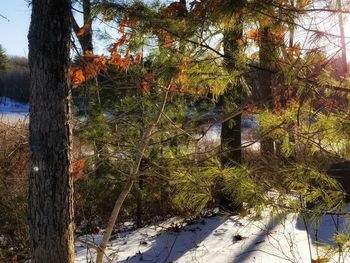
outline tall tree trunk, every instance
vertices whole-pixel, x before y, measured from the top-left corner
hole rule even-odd
[[[233,166],[241,163],[241,120],[242,114],[239,114],[233,118],[222,123],[221,134],[221,163],[222,167],[229,166]],[[223,98],[223,105],[224,109],[229,109],[230,102],[228,98]],[[227,110],[224,110],[224,114],[225,112]]]
[[[93,51],[93,38],[92,26],[93,18],[91,14],[91,0],[83,0],[81,4],[83,9],[83,20],[84,26],[88,25],[84,31],[84,32],[81,36],[79,33],[81,29],[76,20],[72,11],[71,14],[72,24],[73,30],[79,42],[82,51],[82,55],[85,55],[87,51]],[[90,80],[83,86],[84,100],[84,106],[86,110],[86,115],[89,115],[89,120],[90,118],[95,125],[96,123],[94,119],[95,118],[102,114],[101,100],[100,93],[100,88],[97,76],[94,79]],[[100,141],[101,137],[97,137],[94,141],[94,148],[95,164],[96,168],[95,173],[96,177],[100,177],[106,175],[106,170],[108,166],[104,163],[107,161],[104,148],[104,143]],[[88,110],[89,106],[87,105],[93,100],[95,104],[92,110]],[[81,58],[86,62],[90,62],[91,58],[82,56]],[[95,93],[96,97],[91,96]]]
[[[82,47],[85,55],[86,50],[87,51],[93,51],[92,32],[92,25],[91,6],[91,1],[89,0],[83,0],[83,13],[84,25],[89,25],[89,27],[85,31],[82,37],[81,44],[82,42]]]
[[[92,30],[92,19],[93,21],[91,14],[91,0],[83,0],[82,4],[83,10],[83,19],[84,25],[90,25],[84,30],[84,34],[80,35],[78,34],[80,30],[80,27],[76,21],[72,12],[71,11],[71,16],[73,29],[75,33],[80,44],[82,50],[84,55],[87,51],[93,51]]]
[[[241,162],[241,113],[232,118],[222,123],[221,136],[221,162],[222,166],[230,166],[242,163]],[[225,55],[230,58],[225,60],[225,66],[228,73],[230,73],[235,70],[241,70],[243,65],[239,65],[238,59],[243,51],[242,43],[243,33],[243,19],[242,14],[237,13],[231,21],[231,28],[226,29],[224,32],[224,49]],[[242,96],[243,90],[238,81],[236,85],[230,84],[227,88],[224,95],[222,95],[221,100],[223,114],[226,115],[230,114],[241,104],[243,95]]]
[[[243,55],[242,37],[243,39],[243,16],[241,10],[238,9],[232,17],[229,27],[225,29],[223,39],[224,52],[227,58],[223,61],[228,75],[234,71],[244,71],[244,66],[239,58]],[[221,130],[221,167],[232,167],[241,163],[241,114],[239,114],[234,117],[223,122]],[[231,83],[226,88],[225,93],[221,96],[220,101],[222,108],[222,112],[224,116],[230,115],[239,107],[242,102],[243,94],[243,89],[238,80],[235,84]],[[216,187],[218,188],[217,198],[219,206],[225,210],[231,211],[235,211],[241,208],[241,203],[238,203],[223,192],[224,184],[223,177],[218,180]],[[242,3],[240,2],[234,5],[238,5]]]
[[[261,70],[259,75],[260,79],[259,96],[262,101],[266,101],[265,108],[272,111],[274,107],[273,106],[272,84],[273,78],[273,73],[276,67],[276,61],[278,49],[271,33],[271,28],[268,26],[263,26],[260,30],[260,38],[259,57]],[[272,156],[274,153],[274,143],[273,139],[266,137],[261,140],[261,152],[262,156]]]
[[[71,155],[71,131],[70,90],[68,84],[68,74],[70,46],[71,21],[69,16],[71,5],[70,0],[32,0],[32,15],[28,38],[29,42],[29,63],[31,74],[30,119],[30,160],[29,183],[29,219],[31,239],[32,258],[31,262],[56,263],[74,262],[73,189],[73,181],[69,171]]]

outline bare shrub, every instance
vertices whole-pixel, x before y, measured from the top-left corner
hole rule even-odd
[[[11,257],[15,256],[19,259],[25,257],[28,247],[27,209],[27,182],[28,160],[28,128],[26,124],[22,123],[10,124],[0,123],[0,211],[0,261],[4,262],[8,261]]]

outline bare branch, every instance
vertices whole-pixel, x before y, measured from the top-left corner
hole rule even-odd
[[[5,16],[1,14],[0,13],[0,17],[1,17],[9,22],[11,21]]]

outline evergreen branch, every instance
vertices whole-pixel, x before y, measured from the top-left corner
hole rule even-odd
[[[161,118],[167,102],[169,93],[173,80],[171,79],[168,84],[162,100],[162,103],[158,111],[155,112],[150,123],[148,125],[144,132],[141,140],[139,143],[138,150],[135,157],[135,160],[132,166],[129,174],[128,179],[123,188],[116,201],[115,202],[113,210],[107,224],[106,230],[103,236],[102,242],[98,248],[97,251],[96,263],[102,263],[105,252],[106,249],[115,224],[120,212],[122,206],[126,198],[129,194],[133,186],[139,175],[139,171],[142,160],[144,158],[144,154],[148,146],[152,136],[153,131],[157,126]]]

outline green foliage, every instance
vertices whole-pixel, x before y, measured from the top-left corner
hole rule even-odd
[[[95,12],[101,14],[105,20],[114,19],[121,24],[126,17],[135,20],[133,26],[124,30],[132,37],[121,49],[133,54],[142,53],[142,63],[132,64],[125,72],[108,65],[105,80],[86,86],[90,95],[87,107],[87,120],[80,135],[85,144],[93,148],[95,153],[88,166],[91,172],[98,166],[98,172],[84,183],[78,191],[84,196],[89,194],[93,197],[86,202],[86,207],[103,207],[118,194],[138,151],[137,147],[148,124],[159,108],[161,98],[169,84],[171,88],[165,110],[146,150],[141,164],[139,178],[132,196],[128,197],[123,215],[135,215],[136,203],[142,201],[145,211],[142,217],[150,218],[158,213],[181,214],[198,214],[206,207],[215,203],[218,185],[222,184],[225,195],[229,196],[233,203],[245,203],[260,209],[265,204],[282,207],[288,202],[290,211],[303,211],[304,207],[300,197],[309,205],[314,207],[317,215],[339,204],[343,196],[336,182],[323,173],[334,158],[349,158],[349,137],[348,106],[342,104],[337,108],[318,102],[319,96],[329,99],[340,95],[328,88],[343,84],[334,77],[331,67],[320,72],[319,68],[325,61],[325,54],[316,49],[301,56],[289,56],[283,43],[274,50],[276,56],[271,56],[269,61],[278,72],[272,82],[281,88],[285,96],[271,98],[284,100],[280,109],[274,100],[269,110],[261,111],[258,115],[260,138],[271,138],[276,144],[276,156],[257,156],[253,164],[222,169],[216,160],[217,150],[211,149],[206,153],[201,152],[198,137],[206,120],[200,115],[213,111],[214,107],[210,102],[222,95],[230,99],[229,112],[239,108],[246,95],[251,95],[250,81],[245,78],[248,60],[245,51],[247,45],[242,38],[240,52],[230,52],[231,59],[221,55],[223,44],[222,34],[232,31],[246,30],[267,24],[278,33],[284,34],[285,26],[294,21],[295,16],[290,14],[285,21],[271,18],[286,15],[284,10],[278,10],[269,4],[251,2],[252,10],[246,9],[243,2],[224,1],[218,6],[208,3],[208,9],[195,13],[164,15],[165,6],[157,4],[150,6],[140,1],[134,1],[127,5],[122,5],[105,2],[95,7]],[[282,191],[277,199],[267,197],[267,190]],[[139,89],[147,74],[153,78],[144,90]],[[236,21],[238,15],[245,21],[244,28],[238,28]],[[282,196],[284,192],[292,192],[292,196]],[[226,64],[234,62],[234,67],[229,69]],[[105,200],[101,203],[93,204],[97,199]],[[264,163],[264,158],[274,160]],[[253,11],[258,5],[260,12]],[[166,43],[165,38],[171,39],[170,43]],[[239,85],[243,89],[235,89]],[[95,189],[89,193],[90,187]],[[264,185],[265,180],[269,188]]]
[[[224,193],[231,197],[232,200],[237,203],[244,203],[250,207],[254,207],[257,214],[263,207],[265,203],[265,199],[266,189],[264,189],[264,185],[261,180],[257,180],[254,174],[254,171],[249,170],[247,167],[229,167],[222,170],[222,176],[224,179]]]
[[[300,164],[284,170],[284,182],[287,188],[291,190],[295,194],[297,198],[302,198],[306,205],[312,207],[314,211],[314,215],[319,215],[325,212],[340,206],[343,202],[344,194],[338,182],[329,176],[311,167]],[[304,209],[303,203],[300,204],[299,200],[291,198],[290,203],[291,207],[300,210]]]
[[[337,111],[335,107],[334,112],[328,112],[324,110],[313,109],[312,101],[308,100],[301,105],[297,103],[292,104],[281,112],[277,113],[270,111],[262,111],[258,116],[260,135],[271,138],[281,143],[281,150],[284,157],[289,157],[294,153],[298,152],[310,157],[318,153],[327,153],[335,157],[349,159],[349,124],[344,112]]]
[[[213,159],[197,165],[192,165],[191,169],[184,167],[171,172],[171,179],[170,184],[174,190],[173,194],[174,196],[173,202],[176,208],[185,214],[199,214],[206,206],[215,204],[219,191],[223,191],[226,197],[234,204],[244,203],[247,207],[254,207],[257,214],[261,209],[265,201],[264,197],[265,191],[262,184],[255,179],[253,173],[244,167],[231,167],[222,169],[220,164],[217,160]],[[223,185],[223,189],[218,189],[217,186]]]
[[[335,243],[337,244],[340,250],[339,252],[346,252],[344,251],[345,249],[348,250],[349,248],[349,246],[350,236],[343,233],[335,233],[334,238]]]
[[[99,168],[99,174],[93,174],[91,170],[85,170],[90,173],[90,175],[78,181],[75,188],[75,199],[76,223],[78,226],[83,225],[104,226],[107,222],[114,204],[114,197],[121,191],[122,185],[122,180],[125,180],[125,176],[118,170],[105,166]]]
[[[185,167],[181,169],[176,169],[175,171],[171,171],[171,176],[170,185],[174,188],[173,196],[173,204],[181,213],[186,214],[198,214],[206,207],[209,202],[213,200],[213,189],[217,178],[221,175],[221,171],[219,170],[217,166],[205,166],[205,163],[204,166],[196,166],[189,169]]]

